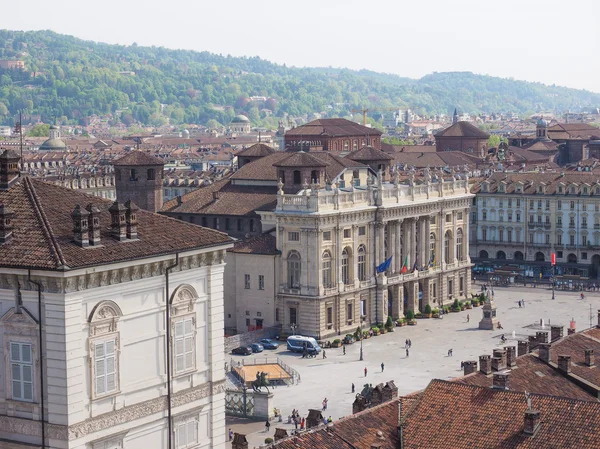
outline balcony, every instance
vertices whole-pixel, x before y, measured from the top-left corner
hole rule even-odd
[[[594,229],[596,230],[600,230],[600,224],[594,224]]]

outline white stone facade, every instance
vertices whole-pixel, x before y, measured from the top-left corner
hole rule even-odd
[[[172,448],[225,448],[223,305],[223,281],[225,250],[229,244],[180,253],[178,266],[169,274],[169,298],[166,297],[166,269],[175,263],[175,255],[164,256],[64,272],[31,271],[31,279],[41,283],[42,349],[40,343],[37,287],[28,281],[27,270],[0,269],[0,342],[4,355],[0,360],[0,438],[40,446],[42,431],[40,420],[40,377],[43,371],[46,449],[168,449],[167,366],[167,344],[172,358]],[[170,304],[171,334],[166,333],[166,304]]]

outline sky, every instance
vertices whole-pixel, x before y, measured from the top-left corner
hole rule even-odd
[[[484,0],[306,0],[295,2],[283,0],[194,0],[106,0],[90,3],[73,0],[30,0],[11,3],[11,12],[1,26],[16,30],[35,30],[46,29],[84,39],[110,43],[164,46],[168,48],[187,49],[237,56],[255,56],[289,66],[326,66],[365,69],[417,78],[433,72],[462,71],[585,89],[600,93],[600,0],[504,0],[500,1]]]

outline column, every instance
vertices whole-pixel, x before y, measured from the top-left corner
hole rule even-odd
[[[396,256],[395,257],[395,273],[399,273],[402,267],[403,261],[402,247],[401,243],[402,237],[402,224],[403,220],[401,219],[396,221],[395,225],[396,231],[396,235],[395,246],[396,244],[395,252]]]
[[[395,249],[396,247],[396,241],[397,237],[396,230],[395,221],[389,221],[387,225],[388,227],[388,257],[393,256],[391,264],[387,272],[391,274],[395,273],[396,270],[394,269],[397,256]]]
[[[357,254],[358,246],[357,242],[358,240],[358,225],[352,225],[352,235],[353,239],[352,250],[352,283],[356,288],[359,284],[358,277],[358,252]]]
[[[443,247],[444,249],[445,227],[445,214],[443,210],[438,214],[438,223],[437,228],[438,228],[436,245],[438,246],[436,250],[438,255],[438,259],[440,262],[440,266],[444,267],[445,261]]]
[[[425,217],[425,258],[426,256],[425,262],[427,265],[427,267],[429,267],[431,259],[430,245],[431,223],[431,218],[429,215]]]
[[[452,254],[451,261],[454,263],[458,262],[457,261],[456,246],[456,241],[457,219],[457,213],[454,209],[454,211],[452,211],[452,219],[453,229],[451,245],[452,248],[451,253]]]
[[[335,271],[334,271],[336,278],[335,282],[337,282],[338,287],[340,291],[343,291],[342,268],[342,263],[341,263],[343,247],[342,246],[343,232],[343,228],[340,226],[336,226],[335,231],[336,244],[335,247]]]
[[[379,244],[376,265],[382,264],[385,260],[385,223],[379,222],[377,225],[377,239]]]
[[[463,246],[464,260],[468,263],[470,263],[470,256],[469,252],[470,250],[469,245],[470,233],[470,224],[469,209],[467,208],[463,213]],[[515,232],[515,238],[516,236],[516,230]],[[476,228],[475,231],[476,233]]]
[[[404,221],[403,228],[403,255],[408,261],[407,265],[407,269],[411,269],[410,268],[412,261],[411,242],[412,218],[409,218]]]
[[[416,239],[416,232],[419,220],[419,217],[417,217],[412,220],[411,225],[411,269],[415,262],[422,263],[418,259],[418,251]]]
[[[314,242],[313,255],[314,253],[314,262],[313,264],[315,272],[315,286],[317,295],[323,295],[324,291],[323,281],[322,274],[322,242],[323,232],[320,228],[309,233],[313,236],[310,240]]]

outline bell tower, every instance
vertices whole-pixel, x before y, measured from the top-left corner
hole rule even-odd
[[[149,155],[141,151],[133,150],[126,155],[114,161],[117,201],[120,203],[124,203],[129,200],[145,210],[152,212],[157,212],[161,209],[163,202],[163,178],[164,162],[160,159]]]

